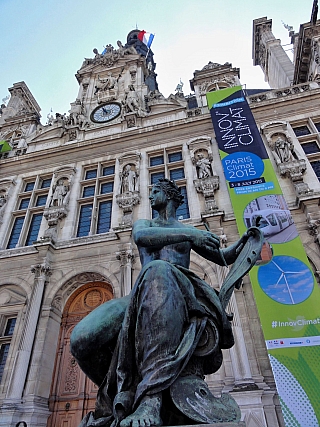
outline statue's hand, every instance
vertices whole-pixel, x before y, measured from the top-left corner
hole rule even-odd
[[[250,236],[254,235],[254,232],[250,230],[247,230],[241,237],[238,242],[236,250],[236,252],[238,255],[248,240]]]
[[[193,243],[196,247],[207,250],[208,251],[219,249],[220,245],[220,241],[219,237],[212,233],[208,231],[206,231],[195,229],[195,236],[193,236]]]

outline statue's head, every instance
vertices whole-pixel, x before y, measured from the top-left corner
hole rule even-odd
[[[182,194],[181,193],[181,189],[177,186],[175,182],[166,178],[162,178],[158,180],[158,182],[153,186],[160,188],[165,194],[168,200],[173,200],[175,204],[176,208],[183,204],[184,200],[184,198]]]

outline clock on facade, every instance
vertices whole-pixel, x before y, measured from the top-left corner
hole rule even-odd
[[[90,117],[93,122],[98,123],[104,123],[112,120],[119,116],[120,112],[121,112],[121,108],[120,104],[116,103],[107,103],[98,107],[93,110]]]

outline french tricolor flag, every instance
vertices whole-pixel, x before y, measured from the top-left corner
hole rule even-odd
[[[139,40],[143,43],[144,43],[149,49],[151,45],[154,38],[154,34],[146,32],[146,31],[143,30],[139,32],[137,36]]]

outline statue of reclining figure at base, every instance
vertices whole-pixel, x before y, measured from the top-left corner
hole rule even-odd
[[[99,386],[95,412],[86,415],[79,427],[100,426],[141,427],[178,424],[191,424],[190,420],[204,423],[239,420],[239,409],[231,397],[227,403],[225,396],[217,405],[222,405],[215,416],[211,402],[213,398],[203,380],[205,374],[215,373],[222,364],[222,349],[232,348],[234,341],[230,321],[233,317],[226,313],[225,308],[235,287],[240,288],[242,278],[255,263],[260,253],[263,238],[259,228],[252,227],[235,244],[221,250],[219,238],[212,233],[176,221],[176,210],[183,200],[180,190],[173,181],[163,179],[153,186],[150,196],[151,207],[160,215],[153,220],[137,220],[133,227],[133,238],[139,250],[142,268],[134,287],[129,296],[109,301],[100,306],[78,323],[71,336],[71,351],[81,368],[92,381]],[[191,248],[203,257],[221,266],[233,264],[219,293],[189,270]],[[192,396],[184,396],[191,384],[198,388]]]

